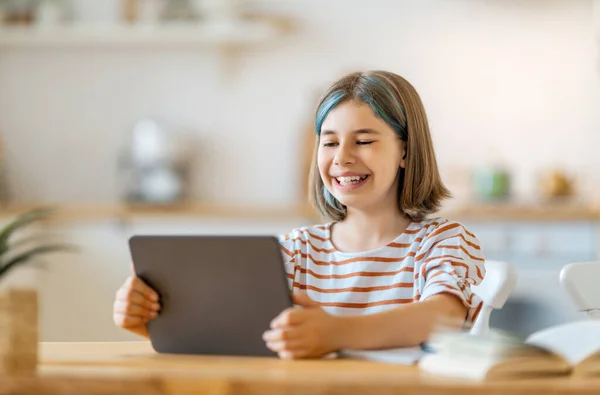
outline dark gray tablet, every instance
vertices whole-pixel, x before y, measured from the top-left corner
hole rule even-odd
[[[161,310],[158,316],[147,325],[153,348],[160,353],[256,356],[276,356],[266,346],[262,336],[274,318],[285,309],[293,306],[278,239],[272,236],[169,236],[137,235],[130,238],[129,245],[136,274],[160,295]]]

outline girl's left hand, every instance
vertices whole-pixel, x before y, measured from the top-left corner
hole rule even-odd
[[[339,329],[338,318],[327,313],[305,294],[294,294],[294,303],[303,307],[294,307],[285,310],[271,322],[271,330],[266,331],[263,336],[268,348],[277,353],[281,359],[289,359],[319,357],[338,350],[336,343],[337,333]]]

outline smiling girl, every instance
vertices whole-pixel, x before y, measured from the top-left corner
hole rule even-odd
[[[414,346],[426,341],[433,326],[440,318],[456,319],[470,325],[480,310],[481,303],[470,287],[480,283],[485,274],[484,260],[477,238],[462,225],[434,215],[450,194],[441,181],[425,112],[419,96],[411,84],[398,75],[384,71],[368,71],[349,74],[332,85],[321,98],[316,114],[315,130],[318,137],[311,174],[312,201],[328,222],[294,230],[280,239],[290,286],[297,306],[284,311],[272,321],[270,329],[263,336],[268,347],[283,358],[319,357],[341,349],[376,349]],[[137,278],[130,278],[116,295],[114,318],[117,325],[147,337],[146,324],[159,308],[155,293]]]

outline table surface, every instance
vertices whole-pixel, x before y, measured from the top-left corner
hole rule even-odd
[[[40,361],[37,378],[0,377],[0,388],[8,389],[8,393],[65,394],[87,393],[92,394],[131,393],[158,394],[213,394],[218,395],[241,394],[272,394],[287,393],[316,395],[321,394],[449,394],[484,394],[488,395],[509,393],[513,395],[537,393],[560,394],[600,394],[600,378],[586,379],[571,377],[554,377],[519,379],[476,383],[424,375],[414,366],[405,366],[347,359],[289,361],[272,358],[176,355],[158,354],[152,348],[149,342],[73,343],[40,343]]]

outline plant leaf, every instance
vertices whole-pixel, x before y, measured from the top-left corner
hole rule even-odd
[[[56,244],[54,245],[49,245],[37,247],[30,250],[26,252],[20,254],[12,258],[7,262],[0,265],[0,278],[4,275],[10,270],[16,266],[25,263],[35,256],[42,254],[61,251],[72,250],[74,247],[62,244]]]
[[[11,222],[4,227],[0,232],[0,256],[4,254],[8,249],[8,242],[12,234],[18,229],[50,215],[55,211],[53,208],[43,207],[45,208],[41,208],[35,209],[20,215]]]

